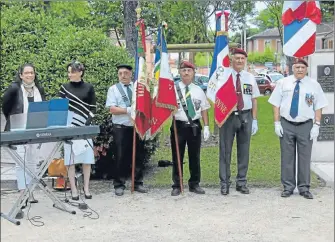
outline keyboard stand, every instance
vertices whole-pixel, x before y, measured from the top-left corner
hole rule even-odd
[[[15,219],[16,215],[20,210],[23,205],[24,205],[26,200],[29,199],[29,193],[32,193],[37,185],[42,189],[45,193],[53,202],[53,206],[63,211],[68,212],[72,214],[76,214],[76,211],[68,209],[66,205],[58,198],[57,198],[47,186],[47,185],[42,179],[42,177],[48,168],[54,157],[56,153],[60,148],[63,142],[57,142],[57,143],[50,153],[48,157],[44,160],[40,166],[39,170],[35,173],[30,170],[26,165],[25,167],[24,161],[16,151],[17,148],[13,146],[5,146],[6,150],[8,151],[11,156],[24,171],[32,178],[30,182],[27,187],[17,200],[10,211],[8,215],[1,213],[1,217],[2,217],[15,224],[20,226],[20,221]]]

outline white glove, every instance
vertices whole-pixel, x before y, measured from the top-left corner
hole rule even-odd
[[[320,126],[316,124],[314,124],[310,132],[310,140],[312,140],[318,137],[319,133],[319,130]]]
[[[127,114],[131,116],[132,109],[130,108],[132,107],[127,107],[126,110],[127,110]]]
[[[283,129],[281,125],[280,121],[276,121],[275,124],[275,132],[278,137],[282,137],[283,133]]]
[[[204,126],[204,130],[203,133],[204,137],[204,141],[207,141],[209,139],[210,135],[210,133],[209,126]]]
[[[251,135],[255,135],[257,133],[258,129],[258,124],[257,120],[253,120],[252,125],[252,131]]]

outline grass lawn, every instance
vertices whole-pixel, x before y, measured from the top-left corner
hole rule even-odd
[[[280,151],[279,140],[274,131],[272,108],[267,101],[269,97],[260,97],[258,100],[258,123],[259,129],[256,135],[252,137],[251,141],[249,166],[248,175],[248,184],[251,186],[256,186],[277,187],[281,186],[280,179]],[[212,147],[205,147],[201,149],[201,169],[202,173],[201,184],[205,186],[219,186],[219,149],[218,144]],[[172,160],[171,148],[162,142],[151,162],[151,166],[154,167],[153,172],[147,179],[146,183],[153,186],[165,186],[169,187],[172,183],[171,176],[172,167],[161,168],[157,166],[158,160]],[[237,167],[236,160],[236,144],[234,144],[231,165],[232,181],[234,182]],[[189,178],[188,159],[187,151],[186,150],[184,161],[184,184],[186,185]],[[161,140],[167,139],[171,122],[166,124],[161,135]],[[312,175],[312,187],[316,187],[320,184],[314,172]],[[214,132],[213,111],[211,108],[210,114],[211,132]]]

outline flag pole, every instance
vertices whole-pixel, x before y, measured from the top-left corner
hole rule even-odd
[[[182,195],[184,191],[183,186],[183,181],[181,165],[180,157],[179,146],[177,130],[176,125],[176,121],[174,117],[173,119],[174,131],[174,135],[176,147],[177,159],[178,169],[180,184],[180,188]]]
[[[132,159],[132,164],[131,183],[131,193],[134,193],[135,185],[135,175],[136,157],[136,129],[134,125],[133,132],[133,140]],[[138,61],[138,39],[137,40],[136,42],[137,50],[136,48],[135,64],[138,66],[134,69],[136,70],[137,69],[139,64]],[[135,11],[137,12],[137,16],[138,22],[140,19],[141,9],[138,1],[138,6]],[[134,100],[137,100],[138,90],[136,90],[136,99]],[[137,38],[140,38],[139,37],[137,31]],[[136,89],[138,86],[139,85],[136,85]],[[134,77],[137,78],[138,75]],[[136,110],[135,111],[136,113]]]
[[[133,141],[132,158],[132,180],[131,193],[135,192],[134,191],[134,187],[135,189],[134,185],[135,175],[136,157],[136,130],[137,129],[133,128]]]

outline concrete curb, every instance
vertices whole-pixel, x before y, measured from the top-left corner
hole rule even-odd
[[[328,164],[328,163],[313,163],[312,161],[311,166],[312,171],[316,173],[319,177],[325,181],[326,185],[326,186],[330,187],[334,189],[334,174],[333,177],[332,177],[325,172],[320,166],[325,165],[323,164]],[[332,164],[332,172],[334,172],[334,163],[330,163],[329,162],[330,167]]]

